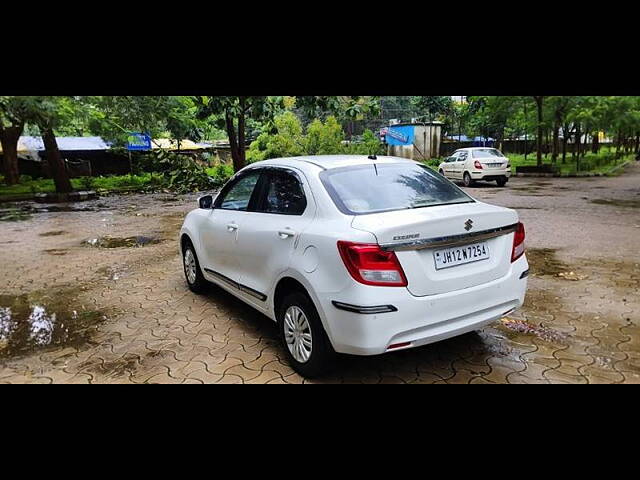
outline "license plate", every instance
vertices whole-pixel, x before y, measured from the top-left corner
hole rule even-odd
[[[434,251],[434,257],[436,269],[437,270],[453,267],[478,261],[489,259],[489,250],[487,242],[481,242],[479,243],[469,244],[467,245],[442,249]]]

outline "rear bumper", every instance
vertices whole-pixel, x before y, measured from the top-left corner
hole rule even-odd
[[[337,352],[359,355],[372,355],[425,345],[481,328],[495,321],[523,304],[528,280],[520,277],[529,268],[525,256],[512,264],[508,275],[492,282],[462,290],[424,297],[415,297],[405,288],[370,287],[357,285],[343,292],[319,296],[320,312],[333,347]],[[370,307],[391,305],[398,310],[390,312],[370,314],[336,308],[333,302]],[[390,345],[407,344],[400,348],[389,350]]]
[[[471,178],[475,180],[496,180],[500,178],[510,178],[511,174],[511,170],[499,169],[484,169],[482,170],[474,170],[470,171]]]

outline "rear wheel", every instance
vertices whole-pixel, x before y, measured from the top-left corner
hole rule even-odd
[[[504,187],[506,184],[508,180],[506,177],[504,177],[496,180],[498,187]]]
[[[206,290],[207,282],[202,273],[195,250],[191,241],[187,240],[184,245],[183,250],[183,264],[186,280],[190,290],[196,293],[202,293]]]
[[[465,187],[469,187],[473,186],[474,182],[471,177],[469,173],[470,172],[465,172],[463,176],[463,182]]]
[[[286,296],[280,304],[277,317],[281,340],[285,348],[287,359],[294,370],[304,377],[309,378],[315,377],[328,372],[335,366],[336,355],[325,332],[316,309],[312,302],[307,295],[301,292],[295,292]]]

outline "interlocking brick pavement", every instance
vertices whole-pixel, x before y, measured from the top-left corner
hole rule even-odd
[[[527,228],[527,242],[532,268],[525,308],[485,329],[425,347],[374,357],[344,357],[336,371],[322,379],[304,380],[287,365],[274,323],[216,287],[204,296],[193,295],[184,283],[176,238],[184,214],[195,206],[195,196],[133,195],[105,198],[85,204],[96,211],[40,212],[25,221],[0,223],[0,300],[8,303],[10,296],[27,295],[33,299],[46,292],[77,313],[97,311],[107,318],[87,327],[73,342],[2,355],[2,323],[0,327],[0,383],[511,383],[640,383],[640,273],[639,238],[640,165],[633,165],[620,177],[584,179],[514,179],[503,189],[483,185],[468,190],[479,199],[517,209]],[[162,242],[134,248],[93,248],[82,241],[104,235],[123,237],[142,235],[158,237]]]

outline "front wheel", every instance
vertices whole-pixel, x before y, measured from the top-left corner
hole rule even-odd
[[[202,293],[206,290],[207,282],[202,273],[196,253],[192,243],[187,241],[183,249],[183,264],[185,276],[189,289],[195,293]]]
[[[295,292],[285,297],[278,309],[278,323],[281,339],[284,346],[287,358],[293,369],[303,377],[310,378],[329,372],[335,363],[336,355],[325,332],[316,309],[309,297],[301,292]]]
[[[469,173],[467,172],[465,172],[463,176],[463,182],[465,187],[469,187],[473,186],[474,183]]]

